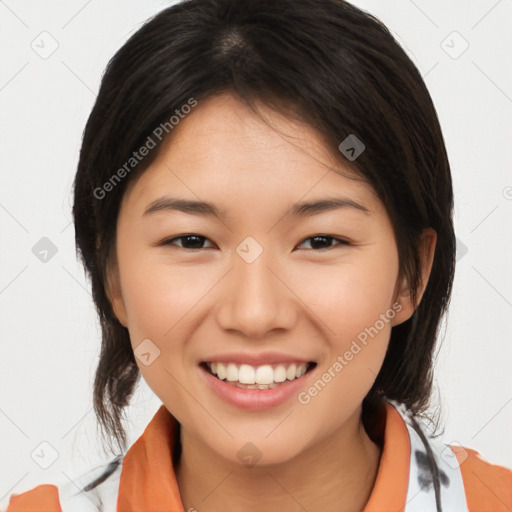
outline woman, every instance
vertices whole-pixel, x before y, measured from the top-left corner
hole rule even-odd
[[[8,512],[25,510],[210,511],[296,510],[377,511],[498,511],[512,508],[512,471],[483,461],[474,450],[443,445],[423,423],[431,394],[433,354],[440,322],[449,304],[455,266],[455,239],[452,220],[453,196],[449,164],[435,108],[418,71],[381,22],[342,0],[190,0],[165,9],[134,34],[109,63],[86,128],[74,188],[74,215],[77,249],[90,278],[102,329],[102,350],[94,387],[95,410],[108,442],[117,441],[118,457],[66,486],[43,485],[11,499]],[[163,403],[143,434],[127,451],[121,415],[141,375]]]

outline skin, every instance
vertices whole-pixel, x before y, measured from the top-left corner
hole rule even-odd
[[[153,163],[126,192],[119,213],[115,256],[109,270],[108,290],[117,318],[129,331],[134,349],[148,337],[161,353],[148,367],[136,359],[145,381],[182,425],[182,457],[176,473],[185,511],[193,507],[205,512],[330,510],[335,502],[339,511],[362,510],[370,496],[379,465],[381,449],[368,436],[360,420],[362,400],[371,387],[384,359],[392,327],[405,321],[415,312],[406,282],[398,281],[398,255],[392,225],[382,203],[367,183],[357,179],[340,157],[331,156],[318,133],[261,105],[270,127],[233,96],[223,94],[202,102],[176,127]],[[280,406],[261,411],[241,410],[224,402],[205,385],[197,363],[222,352],[256,352],[276,350],[317,362],[315,382],[347,350],[358,335],[399,302],[401,309],[336,376],[305,406],[295,396]],[[211,202],[228,211],[224,219],[163,210],[143,216],[148,204],[164,195]],[[295,202],[335,196],[350,197],[370,210],[369,216],[353,208],[339,208],[301,219],[285,215]],[[424,231],[423,284],[418,293],[420,301],[430,273],[436,240],[435,230]],[[250,265],[235,250],[248,235],[254,238],[264,250]],[[246,467],[237,456],[238,451],[250,440],[261,452],[261,458],[254,467]],[[170,245],[157,245],[162,241],[193,233],[207,238],[195,245],[186,239],[177,239]],[[315,247],[310,237],[320,234],[333,236]],[[340,244],[335,238],[347,240],[351,245]]]

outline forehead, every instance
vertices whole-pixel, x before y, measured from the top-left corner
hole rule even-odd
[[[163,143],[156,159],[143,174],[130,192],[131,202],[137,201],[139,210],[167,193],[199,201],[206,199],[210,202],[233,203],[242,202],[246,209],[268,208],[270,203],[278,207],[290,203],[304,202],[327,194],[345,197],[366,206],[373,211],[383,209],[372,187],[343,162],[343,157],[332,155],[320,134],[308,125],[291,119],[263,105],[259,105],[263,119],[232,95],[219,95],[199,103],[191,113],[182,119]]]
[[[311,165],[315,161],[321,165],[327,166],[340,165],[339,154],[335,158],[328,149],[322,135],[306,123],[290,118],[260,102],[256,103],[257,113],[243,102],[231,94],[224,93],[201,101],[193,112],[180,122],[164,143],[164,152],[171,155],[178,153],[187,154],[187,158],[200,160],[205,158],[212,163],[217,160],[239,161],[251,154],[251,161],[243,160],[244,166],[249,167],[252,161],[266,169],[271,165],[269,158],[274,157],[276,168],[282,162],[288,165],[295,161],[299,163],[307,162]],[[344,163],[344,173],[356,178],[357,174]]]

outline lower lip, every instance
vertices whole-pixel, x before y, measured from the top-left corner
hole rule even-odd
[[[309,371],[300,377],[291,381],[287,381],[274,388],[261,390],[257,389],[249,389],[237,387],[229,384],[215,377],[200,365],[199,367],[202,373],[206,378],[207,383],[210,387],[218,396],[231,405],[241,409],[252,410],[262,410],[267,409],[281,405],[293,396],[297,396],[305,384],[310,375],[314,372],[315,368]]]

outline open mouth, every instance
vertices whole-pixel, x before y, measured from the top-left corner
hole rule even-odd
[[[200,365],[203,369],[218,379],[226,383],[237,387],[249,389],[271,389],[298,379],[315,368],[317,363],[313,361],[308,363],[290,363],[268,364],[257,366],[244,364],[213,362],[201,362]]]

